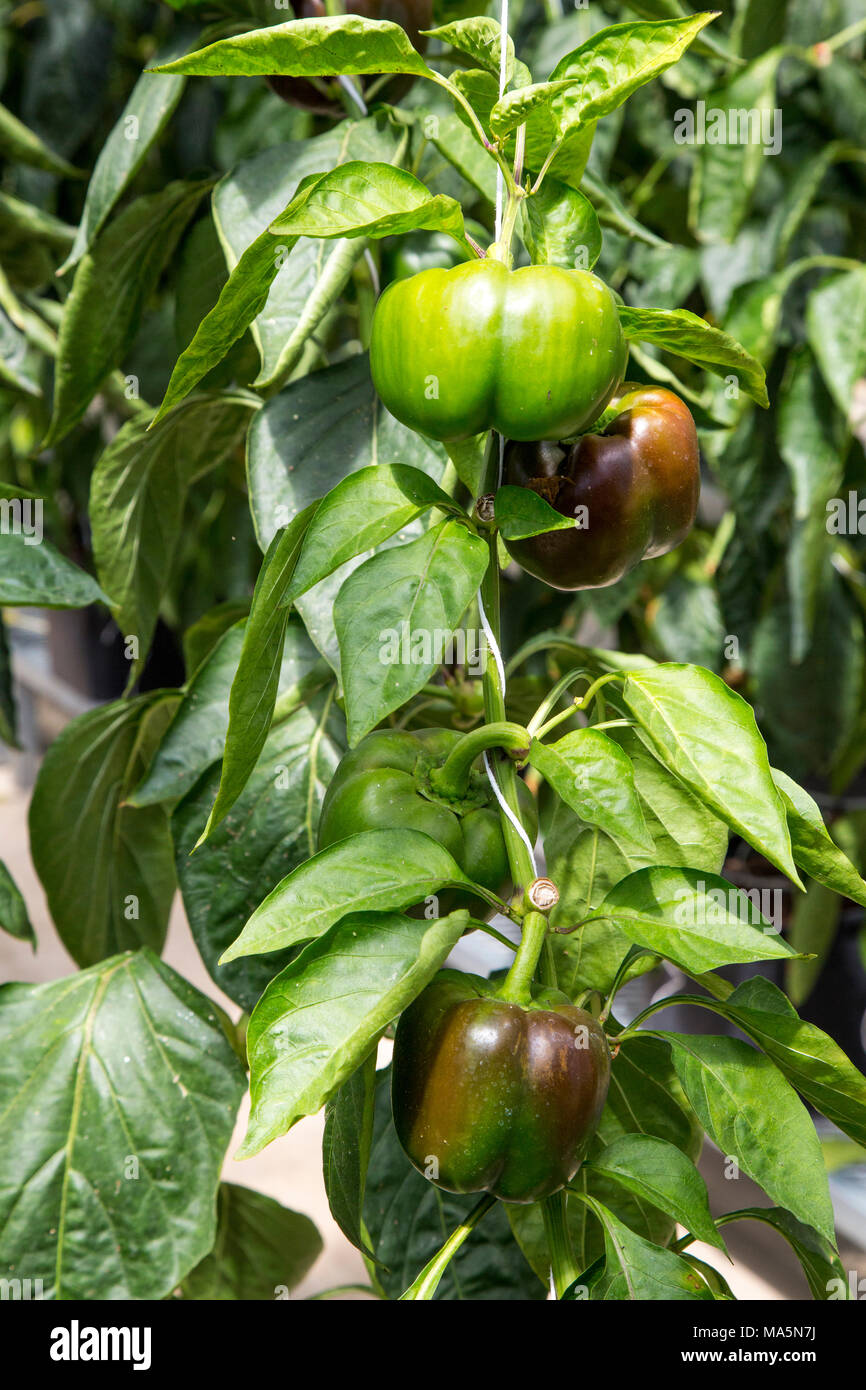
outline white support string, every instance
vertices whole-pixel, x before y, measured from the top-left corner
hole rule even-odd
[[[504,798],[496,780],[493,769],[490,763],[486,749],[482,754],[485,769],[489,782],[500,807],[519,835],[528,851],[533,867],[534,877],[538,878],[538,871],[534,853],[534,848],[518,818],[514,814]]]
[[[496,663],[501,691],[504,697],[506,683],[505,670],[500,650],[486,616],[480,590],[477,597],[480,621],[490,650]]]

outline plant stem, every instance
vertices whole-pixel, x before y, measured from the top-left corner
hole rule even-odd
[[[542,1210],[545,1230],[551,1261],[554,1288],[557,1299],[561,1299],[566,1290],[576,1281],[581,1272],[576,1266],[566,1219],[566,1192],[560,1191],[545,1199]]]
[[[547,918],[536,909],[527,912],[523,921],[522,934],[515,958],[498,993],[500,999],[521,1005],[528,1005],[531,1001],[531,985],[547,938],[548,926]]]
[[[495,1198],[486,1193],[469,1214],[464,1222],[456,1228],[446,1242],[402,1295],[400,1301],[428,1301],[432,1299],[450,1261],[478,1223],[495,1203]]]
[[[522,898],[525,890],[535,877],[535,867],[529,850],[508,817],[500,810],[501,821],[513,884],[518,896]],[[489,560],[481,588],[481,596],[487,621],[497,646],[500,641],[499,571],[496,532],[492,530],[488,534]],[[489,652],[482,680],[485,720],[489,724],[506,723],[505,703],[497,663]],[[498,765],[498,785],[505,801],[515,818],[520,820],[516,770],[510,760]]]
[[[517,724],[504,721],[487,724],[464,735],[442,765],[431,772],[430,781],[435,790],[445,796],[459,798],[467,793],[472,765],[482,751],[496,747],[517,751],[528,750],[530,740],[526,729]]]

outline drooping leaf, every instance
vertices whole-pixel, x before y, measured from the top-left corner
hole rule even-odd
[[[121,950],[147,945],[159,953],[164,940],[175,883],[172,851],[166,814],[159,805],[139,810],[124,805],[125,797],[140,778],[172,705],[157,695],[103,705],[73,720],[50,746],[41,765],[29,810],[31,854],[59,934],[71,956],[83,967],[92,965]]]
[[[164,1298],[214,1246],[219,1174],[244,1086],[243,1070],[211,1002],[147,950],[114,957],[69,978],[38,985],[10,984],[0,988],[0,1102],[5,1118],[0,1144],[4,1179],[0,1196],[0,1260],[16,1277],[42,1280],[44,1297],[92,1300],[152,1300]]]
[[[181,1290],[182,1298],[200,1301],[244,1301],[283,1298],[302,1281],[323,1250],[322,1238],[310,1218],[283,1206],[270,1196],[235,1184],[221,1183],[218,1194],[217,1234],[214,1248],[183,1280]]]

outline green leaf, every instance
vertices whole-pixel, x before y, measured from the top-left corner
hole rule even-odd
[[[4,106],[0,105],[0,151],[10,163],[24,164],[47,172],[61,178],[81,178],[83,173],[47,147],[40,138]]]
[[[239,937],[222,956],[223,963],[247,955],[277,950],[320,936],[349,913],[405,909],[451,885],[464,885],[470,882],[448,852],[424,833],[406,828],[398,830],[370,830],[353,835],[318,852],[281,881],[253,913]]]
[[[631,942],[668,958],[689,972],[699,974],[724,965],[790,957],[791,949],[778,933],[779,928],[767,922],[744,890],[735,888],[726,880],[699,870],[663,867],[640,869],[623,880],[612,889],[589,919],[609,917]]]
[[[5,864],[0,860],[0,927],[14,937],[29,942],[36,950],[36,936],[28,914],[25,901]]]
[[[780,393],[777,430],[779,451],[789,471],[794,497],[793,532],[787,554],[788,585],[791,596],[792,622],[791,648],[794,661],[802,660],[809,648],[832,543],[828,531],[827,502],[838,493],[844,474],[844,427],[820,378],[814,358],[807,348],[799,347],[791,356],[784,386]]]
[[[42,394],[37,366],[26,335],[16,325],[4,310],[0,307],[0,386],[12,389],[32,398],[40,398]]]
[[[709,1137],[725,1155],[735,1158],[743,1170],[762,1187],[769,1197],[832,1242],[834,1238],[834,1218],[820,1145],[809,1113],[771,1059],[745,1042],[727,1036],[664,1034],[664,1039],[672,1045],[674,1066],[687,1095]]]
[[[283,241],[276,277],[272,278],[273,258],[261,237],[298,191],[303,179],[353,160],[399,161],[406,133],[393,125],[384,111],[366,119],[341,123],[320,136],[267,148],[236,166],[218,185],[213,196],[213,216],[230,273],[238,269],[239,281],[230,280],[224,295],[209,318],[207,331],[197,346],[204,355],[227,351],[233,334],[261,299],[261,307],[250,327],[261,358],[261,371],[255,384],[267,388],[284,381],[298,365],[309,338],[340,295],[365,246],[362,238],[330,240],[303,239],[292,249]],[[273,278],[269,291],[265,282]]]
[[[249,1020],[248,1045],[251,1073],[251,1113],[249,1127],[238,1157],[250,1157],[309,1113],[314,1115],[365,1059],[388,1024],[411,1003],[439,969],[467,926],[470,914],[462,910],[431,922],[386,913],[362,913],[348,916],[311,944],[270,984]]]
[[[59,935],[73,959],[84,968],[120,950],[148,945],[158,952],[164,941],[175,884],[172,849],[165,812],[158,806],[140,810],[125,806],[125,797],[140,778],[170,705],[162,696],[143,696],[131,701],[116,701],[73,719],[50,746],[40,768],[29,810],[30,850]]]
[[[814,1298],[819,1300],[834,1299],[848,1300],[852,1298],[848,1274],[831,1243],[810,1226],[799,1221],[786,1210],[776,1207],[758,1207],[742,1209],[725,1215],[725,1223],[737,1220],[754,1220],[766,1224],[783,1236],[798,1258]]]
[[[207,969],[217,986],[249,1012],[275,975],[298,953],[295,948],[220,964],[220,956],[233,943],[264,896],[315,852],[318,821],[324,794],[346,745],[343,718],[333,704],[333,688],[322,692],[272,728],[244,790],[209,839],[192,854],[218,786],[219,766],[208,769],[176,808],[171,819],[178,879],[191,932]]]
[[[707,1189],[703,1179],[687,1155],[668,1141],[648,1135],[634,1134],[624,1136],[606,1147],[586,1165],[591,1171],[605,1173],[638,1197],[646,1200],[670,1214],[696,1238],[724,1251],[725,1246],[710,1213]]]
[[[261,546],[269,545],[276,530],[312,502],[321,499],[341,481],[359,469],[393,463],[418,468],[439,482],[445,466],[444,450],[401,425],[381,406],[372,384],[367,354],[358,354],[341,363],[298,379],[265,404],[252,423],[248,447],[248,476],[254,522]]]
[[[598,216],[588,198],[582,193],[548,176],[537,193],[523,202],[522,235],[534,264],[553,264],[568,268],[592,269],[601,253],[602,239]]]
[[[582,921],[590,907],[597,907],[606,893],[627,875],[652,863],[665,866],[704,864],[711,873],[721,872],[729,840],[728,827],[650,753],[632,729],[620,728],[609,732],[629,756],[644,818],[655,844],[651,855],[631,846],[627,852],[596,827],[583,826],[563,804],[557,806],[545,843],[549,872],[560,888],[560,901],[552,915],[553,926],[561,930]],[[585,987],[609,993],[618,967],[629,949],[631,942],[613,921],[596,920],[566,935],[553,935],[560,985],[573,998]],[[629,977],[653,968],[653,956],[637,960],[629,970]]]
[[[102,146],[91,176],[84,205],[72,248],[57,274],[63,274],[76,265],[92,245],[96,236],[118,200],[131,184],[176,108],[186,84],[184,77],[167,78],[144,73],[138,79],[121,114]],[[183,51],[187,44],[173,44],[164,56]]]
[[[92,474],[89,510],[94,558],[99,577],[111,597],[113,613],[124,638],[138,638],[137,670],[149,650],[161,603],[170,583],[183,533],[183,521],[188,492],[194,482],[229,459],[242,444],[258,399],[244,392],[202,393],[188,400],[166,420],[150,430],[150,414],[143,414],[126,423],[99,458]]]
[[[138,331],[146,305],[191,216],[211,182],[174,182],[155,193],[138,198],[107,225],[78,264],[72,288],[64,307],[57,352],[53,414],[44,446],[58,443],[78,421],[108,374],[122,362]],[[111,315],[106,315],[106,305],[111,305]]]
[[[801,884],[791,852],[791,844],[783,803],[773,781],[766,750],[750,706],[713,673],[701,668],[666,662],[646,671],[631,672],[626,679],[623,696],[626,705],[638,722],[657,756],[718,815],[749,841],[801,888]]]
[[[502,30],[498,21],[483,15],[479,15],[447,23],[436,28],[421,31],[427,37],[437,39],[470,59],[498,79],[501,71],[501,56]],[[515,60],[514,43],[506,32],[506,61],[505,72],[506,82],[510,81],[514,72]]]
[[[576,522],[573,517],[568,517],[557,511],[541,496],[530,488],[506,485],[497,489],[495,496],[495,513],[497,525],[505,540],[516,540],[561,529],[574,529]]]
[[[4,525],[0,530],[0,605],[57,608],[82,608],[96,602],[108,603],[106,596],[93,578],[68,560],[45,539],[37,540],[37,533],[11,530]],[[15,514],[3,512],[4,502],[0,501],[0,516]]]
[[[429,475],[416,468],[400,465],[377,464],[353,472],[327,494],[310,522],[292,580],[282,600],[287,605],[350,559],[374,548],[434,507],[449,513],[462,511]]]
[[[162,402],[151,424],[155,426],[223,359],[228,351],[265,308],[272,283],[284,263],[288,248],[280,244],[267,229],[244,251],[221,290],[217,302],[200,323],[193,337],[176,362]]]
[[[730,335],[709,325],[697,315],[683,309],[649,309],[618,305],[622,329],[627,338],[650,342],[666,351],[686,358],[718,376],[736,378],[742,391],[761,406],[769,407],[764,370],[758,361]]]
[[[368,1167],[373,1135],[376,1083],[376,1049],[340,1088],[326,1106],[323,1142],[323,1175],[331,1213],[345,1236],[356,1248],[369,1254],[369,1247],[364,1235],[362,1219]]]
[[[434,195],[412,174],[391,164],[352,161],[304,182],[290,203],[270,224],[271,234],[309,237],[366,236],[377,238],[423,229],[450,233],[460,240],[463,236],[463,215],[460,203],[445,194]]]
[[[859,1144],[866,1142],[866,1079],[833,1039],[816,1026],[800,1019],[785,995],[767,979],[757,976],[740,984],[724,1001],[700,1001],[738,1026],[763,1049],[806,1099]]]
[[[636,847],[652,854],[654,843],[648,831],[635,786],[634,770],[627,754],[604,733],[590,727],[572,731],[552,744],[545,745],[533,738],[528,760],[545,778],[557,794],[581,819],[584,824],[596,825],[627,853]]]
[[[850,420],[854,404],[855,386],[866,374],[866,265],[832,277],[811,292],[807,305],[806,316],[809,341],[829,390],[846,420]]]
[[[244,1087],[243,1071],[212,1003],[147,950],[115,957],[72,977],[40,985],[9,984],[0,989],[0,1103],[5,1118],[0,1146],[4,1180],[0,1194],[0,1261],[18,1277],[42,1279],[46,1298],[81,1300],[160,1300],[214,1247],[219,1173]]]
[[[213,1250],[184,1278],[181,1288],[183,1298],[200,1301],[235,1301],[272,1300],[276,1297],[284,1297],[302,1281],[323,1250],[323,1241],[313,1222],[306,1216],[286,1208],[270,1196],[234,1184],[220,1183],[218,1195],[217,1235]]]
[[[581,79],[566,78],[561,81],[535,83],[504,94],[497,102],[490,112],[490,127],[494,135],[501,138],[509,134],[525,123],[537,107],[550,107],[553,100]]]
[[[834,842],[827,829],[819,807],[808,793],[781,770],[773,768],[771,772],[784,804],[791,837],[793,855],[796,863],[814,879],[844,897],[848,897],[862,906],[866,906],[866,883],[847,856]]]
[[[157,65],[153,71],[211,76],[260,76],[277,75],[300,76],[354,74],[405,73],[429,76],[430,70],[420,55],[413,47],[404,29],[391,22],[364,19],[354,15],[339,15],[315,19],[303,19],[247,32],[215,43],[170,63]]]
[[[762,133],[768,120],[776,127],[776,82],[779,66],[786,53],[784,45],[767,50],[746,68],[736,71],[726,85],[706,95],[705,107],[710,138],[718,132],[709,128],[710,120],[722,126],[723,140],[701,141],[698,132],[690,131],[687,125],[675,125],[674,138],[677,145],[690,138],[697,146],[697,155],[690,189],[689,206],[690,227],[700,242],[733,241],[748,213],[755,187],[767,162],[766,153],[771,147],[755,136],[756,131]],[[776,128],[773,133],[780,140],[782,132]]]
[[[375,554],[350,575],[340,590],[333,613],[340,647],[350,744],[353,748],[366,733],[420,690],[443,660],[443,650],[480,584],[488,564],[487,544],[458,520],[446,520],[412,543]]]
[[[219,791],[199,843],[207,839],[241,793],[262,751],[272,720],[279,682],[289,610],[281,606],[283,596],[292,577],[306,528],[316,508],[314,503],[274,537],[263,562],[256,584],[250,614],[245,627],[243,644],[229,699],[229,721]]]
[[[202,773],[221,758],[228,726],[228,698],[232,680],[240,657],[245,624],[241,621],[228,630],[188,684],[143,779],[127,798],[127,804],[138,807],[176,802],[189,790]]]
[[[550,75],[551,84],[570,77],[575,85],[555,99],[554,111],[562,130],[610,114],[643,84],[658,76],[677,61],[696,38],[703,27],[716,17],[714,13],[703,13],[680,19],[630,22],[608,26],[600,30],[559,61]]]
[[[605,1206],[592,1197],[583,1198],[604,1226],[605,1265],[603,1274],[590,1285],[590,1297],[594,1300],[661,1300],[670,1301],[693,1300],[712,1300],[713,1295],[700,1275],[679,1255],[645,1240],[623,1223]]]
[[[68,249],[75,237],[76,229],[35,204],[21,200],[6,192],[0,192],[0,231],[17,239],[40,241],[53,248]]]

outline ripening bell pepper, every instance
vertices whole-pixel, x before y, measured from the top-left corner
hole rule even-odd
[[[606,406],[624,374],[627,351],[614,299],[608,287],[591,272],[542,264],[511,271],[501,262],[487,257],[449,269],[431,269],[388,286],[376,305],[371,329],[370,362],[374,384],[388,410],[410,428],[443,441],[465,439],[492,428],[515,440],[561,439],[588,426]]]
[[[610,1082],[610,1052],[601,1024],[555,989],[538,990],[526,1007],[497,997],[495,982],[444,969],[401,1017],[396,1032],[392,1073],[392,1108],[398,1139],[414,1166],[439,1187],[454,1193],[489,1192],[505,1202],[537,1202],[573,1180],[598,1125]]]
[[[663,555],[680,544],[694,524],[700,489],[700,456],[696,428],[688,407],[672,392],[661,387],[626,383],[612,400],[608,410],[617,412],[601,432],[585,434],[573,444],[511,443],[505,447],[504,482],[533,489],[561,514],[576,518],[576,528],[555,530],[505,544],[510,554],[524,569],[554,588],[571,590],[609,586],[643,559]]]
[[[430,782],[430,770],[439,767],[463,736],[457,731],[441,728],[409,732],[387,730],[373,731],[342,759],[324,797],[318,831],[319,850],[364,830],[408,828],[425,833],[447,850],[470,879],[503,898],[510,892],[510,872],[500,815],[486,774],[473,768],[465,795],[452,798],[439,793]],[[474,917],[485,920],[493,914],[493,908],[477,896],[449,889],[439,895],[439,915],[466,907]],[[537,816],[534,799],[527,785],[517,782],[521,817],[533,841],[537,832]]]

